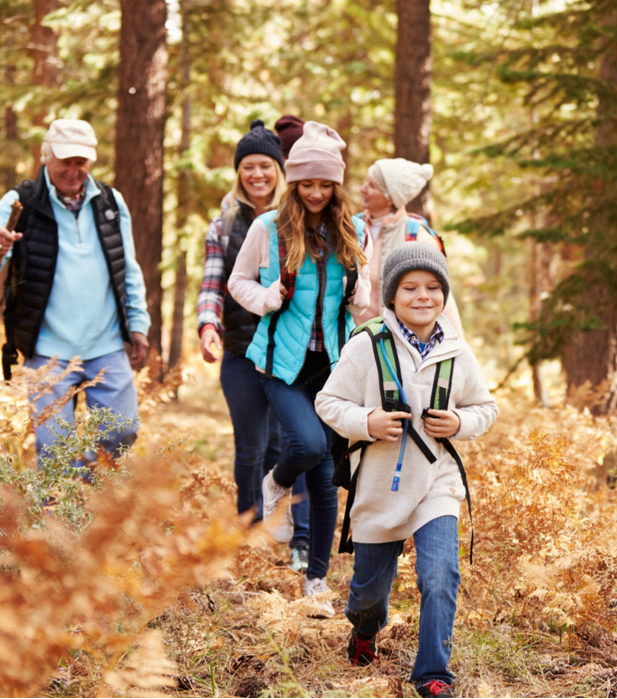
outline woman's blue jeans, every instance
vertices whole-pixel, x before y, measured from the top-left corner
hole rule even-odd
[[[458,519],[452,516],[444,516],[432,520],[415,532],[416,564],[417,584],[421,594],[418,651],[410,679],[418,685],[436,679],[448,683],[453,682],[453,676],[447,668],[452,648],[452,636],[460,577],[458,563]],[[403,552],[404,541],[373,544],[354,543],[354,569],[345,615],[360,633],[370,635],[375,634],[386,626],[388,619],[388,602],[392,583],[397,574],[397,558]]]
[[[303,387],[307,377],[302,375],[290,386],[280,379],[261,376],[266,393],[277,415],[287,439],[287,453],[274,469],[274,479],[280,486],[291,487],[304,473],[310,502],[309,529],[309,565],[307,571],[307,578],[324,578],[328,570],[337,517],[338,499],[337,488],[332,485],[333,461],[330,451],[332,430],[317,416],[314,406],[315,396],[323,386],[327,376],[319,377],[308,386]]]
[[[262,518],[262,481],[264,476],[279,461],[281,453],[281,436],[280,425],[269,403],[260,379],[260,374],[251,361],[242,356],[224,352],[220,372],[221,385],[228,405],[234,431],[235,456],[234,467],[234,476],[237,487],[237,513],[243,513],[255,507],[257,520]],[[294,537],[291,543],[308,542],[308,503],[305,499],[293,506],[294,522]],[[293,492],[300,495],[306,491],[305,483],[301,478]]]

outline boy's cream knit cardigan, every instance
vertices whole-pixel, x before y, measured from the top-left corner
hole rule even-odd
[[[457,465],[444,447],[426,434],[420,417],[423,409],[429,407],[436,363],[449,357],[455,357],[449,407],[460,417],[460,430],[451,440],[475,439],[484,433],[497,417],[498,409],[488,390],[479,366],[471,348],[458,338],[447,318],[442,314],[437,318],[445,335],[425,359],[406,341],[399,328],[394,312],[386,308],[383,318],[393,334],[401,368],[405,397],[412,410],[413,425],[438,460],[431,465],[408,436],[398,493],[392,492],[391,487],[401,444],[400,439],[396,443],[372,440],[367,431],[367,417],[381,402],[377,367],[370,336],[365,331],[351,339],[344,348],[339,362],[316,399],[315,407],[319,416],[336,431],[352,443],[361,440],[374,441],[365,451],[351,515],[353,541],[360,543],[380,543],[405,539],[431,520],[444,515],[458,516],[461,502],[465,494]],[[352,455],[352,472],[358,467],[359,451]]]

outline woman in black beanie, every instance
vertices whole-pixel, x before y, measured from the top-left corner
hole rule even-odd
[[[198,329],[201,339],[201,349],[204,360],[210,364],[218,360],[211,350],[212,343],[219,348],[224,344],[224,350],[220,374],[223,391],[229,407],[235,435],[235,458],[234,473],[238,489],[237,500],[238,514],[255,507],[260,517],[262,469],[265,457],[273,463],[278,459],[280,447],[279,428],[277,420],[268,421],[269,412],[266,398],[252,362],[245,359],[244,354],[251,340],[256,326],[254,317],[237,304],[226,292],[226,284],[247,231],[255,217],[277,206],[285,186],[280,139],[272,132],[266,129],[260,119],[251,123],[251,129],[239,142],[235,151],[234,164],[237,174],[233,184],[231,206],[223,215],[211,222],[205,239],[205,265],[198,301]]]
[[[251,121],[250,131],[241,138],[237,145],[234,158],[234,167],[237,171],[242,160],[247,156],[253,154],[267,155],[277,162],[282,173],[284,167],[281,146],[281,140],[276,134],[265,128],[264,122],[259,119]]]

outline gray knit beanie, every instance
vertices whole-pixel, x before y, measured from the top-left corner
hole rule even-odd
[[[408,272],[415,270],[428,271],[435,275],[441,284],[444,297],[444,308],[450,292],[449,273],[447,262],[445,256],[429,242],[405,242],[393,250],[386,259],[383,270],[382,296],[384,307],[390,308],[402,277]]]

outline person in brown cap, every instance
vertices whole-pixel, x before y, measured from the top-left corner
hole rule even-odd
[[[130,368],[142,365],[149,348],[147,335],[150,324],[142,272],[136,260],[130,214],[121,194],[89,174],[91,163],[96,160],[97,139],[89,122],[75,119],[59,119],[52,122],[42,144],[41,166],[35,180],[26,180],[0,199],[0,256],[2,268],[8,263],[4,318],[7,341],[3,348],[3,367],[5,378],[10,378],[10,366],[17,363],[18,351],[23,355],[26,367],[37,369],[57,356],[57,371],[62,371],[75,356],[82,360],[82,367],[60,380],[34,402],[33,408],[36,416],[72,387],[94,378],[104,368],[105,381],[85,389],[87,406],[111,409],[126,426],[118,429],[100,444],[113,455],[134,442],[137,430],[137,398]],[[58,416],[70,424],[73,420],[73,401],[68,401],[56,415],[37,428],[35,445],[39,458],[48,455],[47,449],[64,432],[57,423]],[[12,206],[17,200],[24,207],[13,232],[6,229]],[[76,462],[80,475],[88,480],[91,472],[83,462]],[[132,344],[130,363],[124,348],[124,342]]]
[[[300,139],[303,134],[304,120],[292,115],[285,115],[275,122],[274,127],[281,140],[281,147],[284,160],[288,159],[289,152],[296,141]]]

